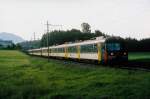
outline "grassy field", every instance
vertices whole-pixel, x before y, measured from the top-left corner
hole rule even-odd
[[[129,55],[129,60],[132,61],[145,62],[150,62],[150,52],[130,52]]]
[[[53,60],[49,62],[45,59],[35,57],[31,57],[17,51],[0,51],[0,99],[109,99],[107,98],[116,99],[135,99],[133,98],[142,99],[148,99],[150,96],[150,72],[143,71],[118,69],[114,68],[97,66],[85,66],[81,64],[76,64],[76,63]],[[130,59],[135,59],[136,55],[132,53],[129,56]],[[145,55],[143,53],[143,58]]]

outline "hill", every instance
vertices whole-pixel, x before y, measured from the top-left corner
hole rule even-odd
[[[24,40],[24,39],[14,34],[10,33],[3,32],[1,33],[0,34],[0,39],[3,40],[10,40],[14,42],[12,43],[17,43],[25,41]]]

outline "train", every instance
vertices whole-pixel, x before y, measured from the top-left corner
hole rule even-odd
[[[67,43],[59,45],[44,47],[36,49],[32,49],[28,50],[28,52],[30,55],[41,56],[50,58],[51,57],[67,59],[72,59],[80,61],[81,60],[87,60],[94,61],[98,63],[104,63],[102,64],[121,62],[127,62],[128,60],[128,53],[125,41],[122,38],[118,37],[110,37],[106,38],[102,37],[98,37],[95,39],[89,40],[72,43]]]

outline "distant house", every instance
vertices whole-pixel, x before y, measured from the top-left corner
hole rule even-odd
[[[7,48],[8,46],[12,46],[13,44],[13,42],[9,40],[0,40],[0,48]]]

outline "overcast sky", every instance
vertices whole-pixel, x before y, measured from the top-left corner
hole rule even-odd
[[[0,32],[7,32],[16,34],[27,40],[30,40],[33,35],[34,31],[36,33],[36,37],[40,37],[44,32],[46,28],[45,24],[47,20],[52,24],[59,24],[63,25],[63,29],[69,29],[74,28],[81,29],[81,24],[82,22],[86,22],[90,24],[92,28],[91,28],[93,32],[96,28],[110,35],[118,35],[124,37],[134,37],[139,39],[141,38],[145,38],[150,37],[150,0],[0,0]]]

